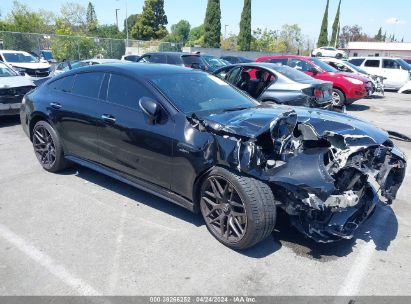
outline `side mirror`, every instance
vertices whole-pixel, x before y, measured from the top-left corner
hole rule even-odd
[[[161,115],[161,108],[159,104],[154,100],[150,98],[146,97],[142,97],[139,102],[139,106],[142,111],[149,117],[149,124],[155,124],[159,119]]]

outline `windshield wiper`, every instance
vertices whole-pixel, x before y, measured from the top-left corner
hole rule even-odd
[[[238,107],[223,109],[223,112],[231,112],[245,110],[250,108],[252,107],[248,107],[242,106],[244,107]]]

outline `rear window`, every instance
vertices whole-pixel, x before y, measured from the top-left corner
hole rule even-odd
[[[338,70],[334,68],[317,58],[310,58],[309,60],[315,64],[315,65],[319,67],[323,70],[327,72],[333,73],[338,72]]]
[[[349,60],[349,62],[356,66],[361,66],[361,65],[364,61],[366,59],[353,59]]]
[[[276,63],[277,64],[287,65],[288,61],[288,59],[286,58],[277,58],[273,59],[265,60],[264,62]]]
[[[288,78],[296,82],[310,82],[312,81],[312,77],[308,76],[308,75],[293,68],[291,68],[287,66],[276,66],[274,69]]]
[[[74,80],[74,76],[69,76],[57,80],[49,84],[49,87],[52,89],[60,91],[67,93],[69,93],[71,92]]]
[[[202,60],[201,60],[200,56],[196,55],[184,55],[180,58],[182,58],[184,64],[187,65],[192,65],[193,63],[202,64]]]

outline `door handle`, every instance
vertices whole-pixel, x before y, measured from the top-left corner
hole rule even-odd
[[[61,109],[62,105],[59,103],[55,102],[51,102],[50,105],[52,108],[57,109]]]
[[[109,124],[114,124],[116,122],[116,118],[114,116],[106,114],[103,114],[101,117],[101,119],[105,122]]]

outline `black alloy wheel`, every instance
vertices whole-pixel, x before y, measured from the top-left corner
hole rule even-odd
[[[204,188],[201,199],[201,206],[204,217],[209,226],[216,235],[220,238],[230,242],[239,242],[244,236],[247,226],[247,216],[245,206],[241,198],[231,183],[223,177],[212,176],[207,179],[205,188]]]
[[[42,166],[46,168],[51,168],[54,164],[56,160],[56,149],[51,135],[49,131],[45,127],[41,125],[37,125],[33,131],[33,144],[36,156]]]

